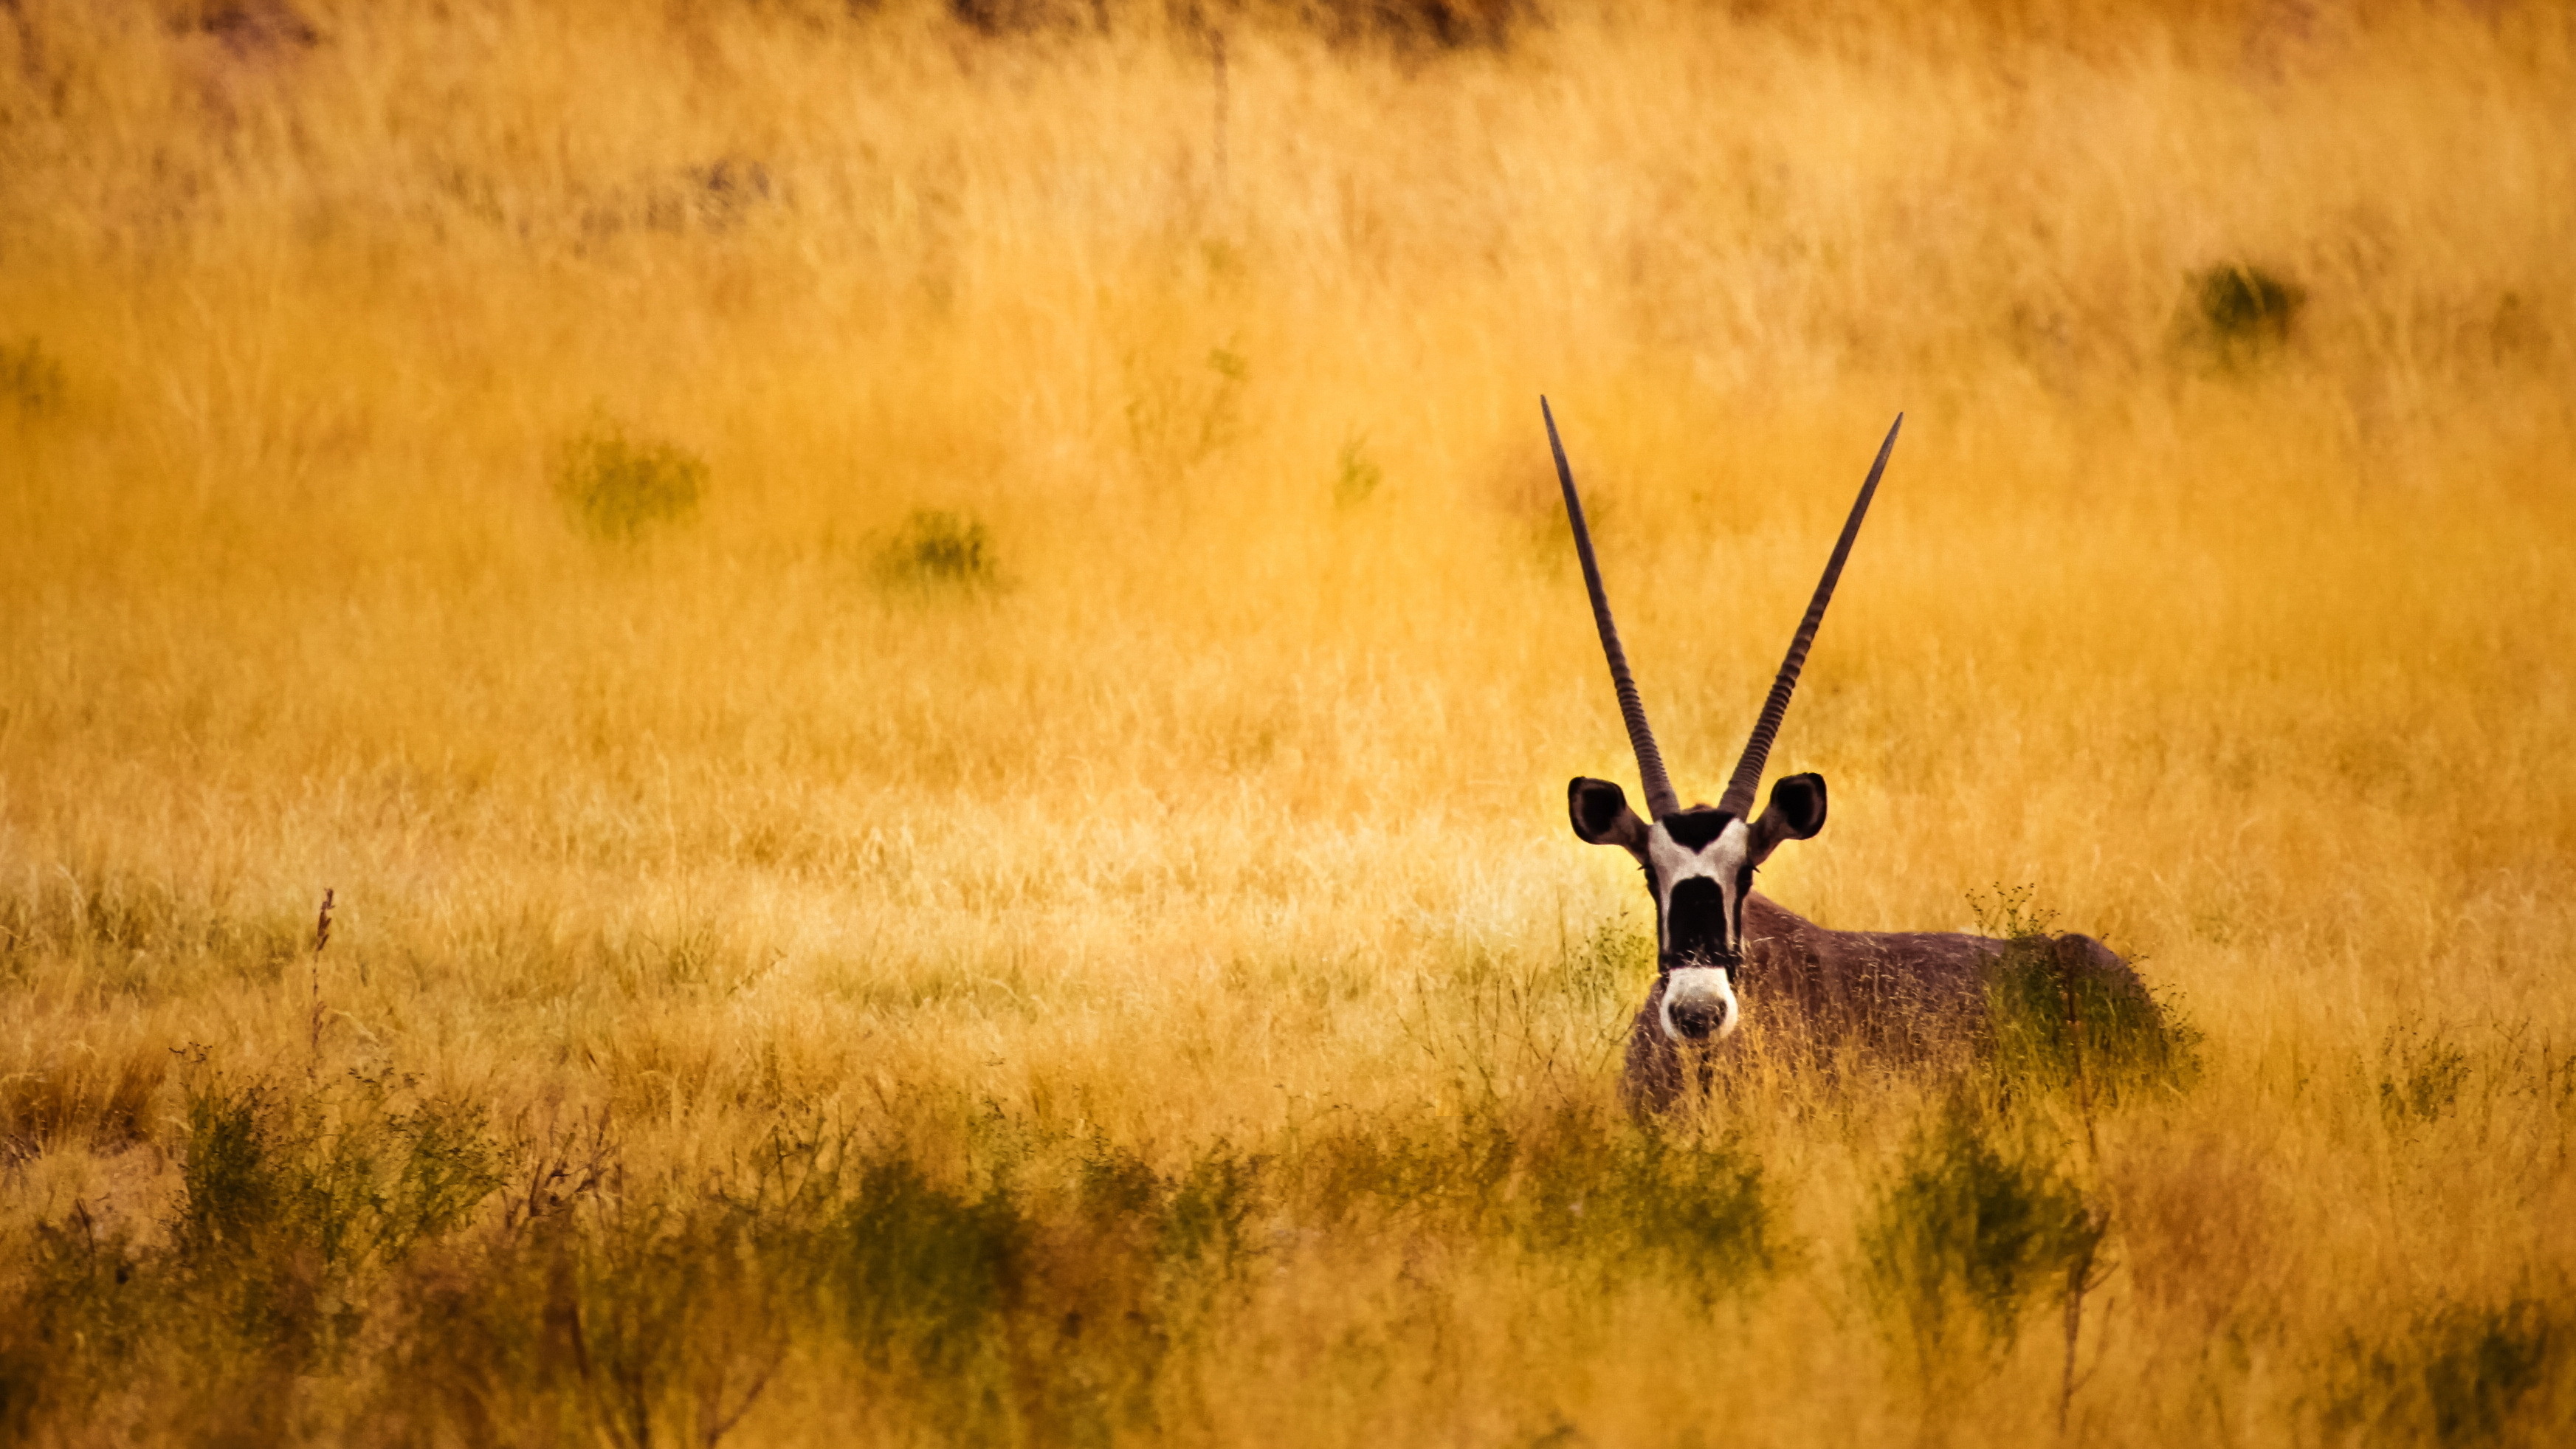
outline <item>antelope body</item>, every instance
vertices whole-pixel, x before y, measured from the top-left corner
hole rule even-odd
[[[1749,1003],[1760,1005],[1784,1037],[1808,1047],[1851,1045],[1911,1056],[1970,1039],[1986,1025],[1989,968],[2017,943],[1958,933],[1844,932],[1822,928],[1752,891],[1753,873],[1781,843],[1818,834],[1828,813],[1825,783],[1816,773],[1783,777],[1758,817],[1750,811],[1764,766],[1811,644],[1893,448],[1902,415],[1883,441],[1719,805],[1679,806],[1619,641],[1569,464],[1543,398],[1550,443],[1595,619],[1645,790],[1647,814],[1640,817],[1615,783],[1580,776],[1569,783],[1569,816],[1579,839],[1625,848],[1644,870],[1657,917],[1658,975],[1632,1028],[1623,1085],[1633,1105],[1658,1109],[1675,1101],[1691,1077],[1690,1066],[1736,1036]],[[2155,1008],[2127,962],[2088,936],[2028,938],[2059,977],[2152,1015]]]
[[[1741,990],[1766,1013],[1766,1030],[1776,1030],[1793,1052],[1820,1054],[1840,1044],[1898,1059],[1923,1059],[1967,1044],[1984,1023],[1989,969],[2016,943],[1966,933],[1841,931],[1826,929],[1756,892],[1748,895],[1743,916]],[[1624,1070],[1624,1089],[1632,1102],[1643,1107],[1668,1107],[1690,1085],[1696,1042],[1663,1027],[1663,1012],[1669,973],[1660,974],[1632,1028]],[[2152,1013],[2152,1002],[2127,962],[2091,936],[2069,933],[2030,943],[2047,952],[2046,969],[2096,978],[2088,997],[2119,996]],[[1711,1066],[1701,1049],[1696,1066]]]

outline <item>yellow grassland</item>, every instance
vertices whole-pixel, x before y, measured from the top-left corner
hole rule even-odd
[[[1206,24],[1164,8],[946,11],[741,3],[216,6],[21,0],[0,14],[0,635],[0,1293],[0,1430],[34,1443],[1057,1442],[1553,1444],[2554,1442],[2576,1419],[2576,691],[2576,26],[2554,5],[1724,8],[1658,1],[1516,10],[1464,46],[1284,8],[1226,11],[1222,76]],[[1634,778],[1545,462],[1542,391],[1588,487],[1614,603],[1684,799],[1716,795],[1878,435],[1901,408],[1907,427],[1771,764],[1831,780],[1832,823],[1765,869],[1772,896],[1837,928],[1968,928],[1971,892],[2009,885],[2124,951],[2202,1036],[2189,1079],[2102,1102],[1908,1074],[1764,1069],[1731,1097],[1642,1136],[1610,1104],[1652,918],[1627,862],[1569,836],[1566,777]],[[1721,1276],[1566,1257],[1461,1208],[1413,1214],[1401,1185],[1330,1212],[1314,1142],[1457,1167],[1475,1143],[1583,1132],[1759,1164],[1774,1262]],[[1998,1343],[1889,1307],[1868,1262],[1894,1181],[1960,1112],[2085,1195],[2109,1225],[2073,1344],[2047,1295]],[[856,1336],[757,1267],[783,1141],[919,1170],[925,1201],[1020,1205],[996,1307],[943,1340]],[[410,1245],[354,1260],[279,1227],[211,1227],[220,1122],[267,1134],[268,1164],[441,1111],[479,1132],[502,1185]],[[556,486],[578,439],[617,433],[704,460],[698,509],[625,542],[586,531]],[[2283,279],[2304,299],[2283,335],[2218,336],[2190,279],[2222,266]],[[1144,1248],[1070,1206],[1119,1163],[1160,1235]],[[921,513],[984,529],[982,570],[906,566]],[[524,1344],[472,1360],[451,1341],[521,1298],[547,1304]],[[1212,1269],[1188,1213],[1232,1173]],[[327,950],[307,950],[323,889],[340,902]]]

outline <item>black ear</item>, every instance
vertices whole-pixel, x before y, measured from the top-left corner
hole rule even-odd
[[[1813,838],[1824,826],[1827,814],[1827,793],[1823,776],[1809,773],[1782,778],[1775,783],[1768,806],[1750,828],[1748,863],[1758,864],[1784,840]]]
[[[1619,845],[1642,859],[1648,826],[1628,805],[1621,787],[1612,782],[1579,776],[1569,782],[1568,796],[1569,814],[1575,835],[1589,843]]]

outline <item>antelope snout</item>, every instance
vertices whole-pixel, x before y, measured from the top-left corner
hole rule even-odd
[[[1683,967],[1667,972],[1661,1006],[1661,1022],[1667,1034],[1675,1040],[1701,1044],[1713,1043],[1733,1033],[1740,1021],[1740,1010],[1727,972],[1721,967]]]

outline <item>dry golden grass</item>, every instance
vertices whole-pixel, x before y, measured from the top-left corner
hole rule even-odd
[[[1358,24],[1359,6],[1230,10],[1221,91],[1206,31],[1160,9],[969,6],[997,35],[928,11],[783,4],[162,5],[19,0],[0,28],[0,1431],[28,1442],[2236,1443],[2553,1442],[2575,1421],[2576,739],[2576,408],[2576,29],[2556,6],[1760,7],[1470,7],[1477,44]],[[1566,832],[1568,775],[1633,776],[1556,510],[1535,406],[1564,418],[1634,657],[1685,798],[1715,794],[1879,429],[1911,420],[1772,765],[1831,778],[1834,821],[1766,874],[1779,900],[1835,927],[1957,928],[1998,881],[2116,943],[2202,1034],[2199,1072],[2095,1107],[2003,1077],[1820,1080],[1775,1070],[1669,1128],[1632,1128],[1609,1107],[1617,1039],[1645,983],[1634,873]],[[2007,1214],[2072,1203],[2108,1227],[2066,1372],[2059,1257],[2014,1257]],[[2234,266],[2301,289],[2291,326],[2217,335],[2190,278]],[[559,485],[614,474],[698,485],[671,519],[584,514]],[[308,950],[323,888],[341,903],[328,950]]]

